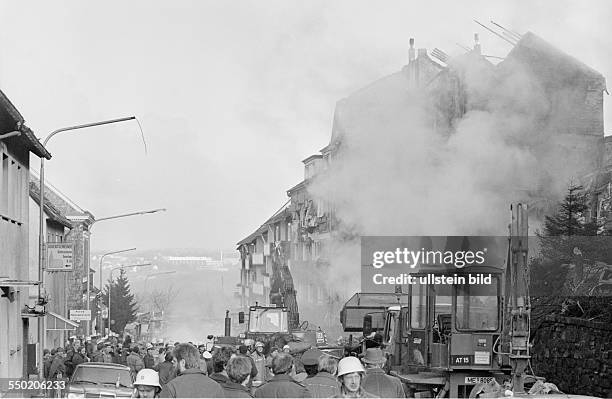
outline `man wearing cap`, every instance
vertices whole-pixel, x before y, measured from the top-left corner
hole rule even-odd
[[[368,348],[363,359],[367,369],[365,377],[363,381],[363,388],[372,394],[386,398],[406,398],[402,382],[398,378],[386,374],[382,368],[387,361],[380,348]]]
[[[255,398],[304,398],[311,397],[311,394],[305,386],[297,382],[289,375],[293,367],[293,357],[286,353],[280,353],[272,359],[272,368],[274,376],[270,381],[260,386],[255,392]]]
[[[255,374],[253,385],[258,386],[267,380],[266,369],[266,358],[263,352],[264,346],[263,342],[256,342],[255,346],[255,350],[250,356],[254,361],[257,372],[256,376]]]
[[[307,350],[302,356],[302,362],[308,377],[303,381],[303,385],[310,391],[313,397],[318,398],[329,398],[334,397],[340,394],[339,384],[335,376],[337,369],[337,361],[330,356],[315,348]]]

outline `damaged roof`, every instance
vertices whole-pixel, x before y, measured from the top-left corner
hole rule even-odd
[[[23,143],[28,150],[41,158],[50,159],[51,155],[36,137],[31,129],[25,125],[24,119],[17,109],[3,92],[0,89],[0,134],[9,133],[13,131],[19,131],[21,134],[7,140],[17,140]]]
[[[237,243],[238,247],[245,244],[249,244],[262,234],[267,233],[269,224],[272,224],[282,220],[290,216],[290,212],[289,209],[291,201],[289,200],[277,211],[269,218],[254,232]]]
[[[539,75],[543,77],[547,76],[558,81],[560,79],[576,80],[585,78],[591,81],[598,82],[599,86],[592,89],[606,90],[604,75],[594,69],[550,44],[543,39],[531,32],[526,32],[500,65],[510,60],[518,60],[527,65],[535,72]]]

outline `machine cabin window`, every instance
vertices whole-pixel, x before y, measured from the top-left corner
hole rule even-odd
[[[498,282],[497,278],[493,278],[491,285],[463,285],[457,287],[456,322],[456,328],[459,330],[495,331],[499,328],[499,316]]]

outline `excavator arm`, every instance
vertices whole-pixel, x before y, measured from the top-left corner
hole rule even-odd
[[[299,329],[299,316],[297,300],[297,293],[294,287],[293,278],[288,266],[286,252],[283,243],[277,243],[274,248],[274,252],[272,258],[272,272],[270,285],[271,287],[269,298],[270,302],[279,307],[286,307],[288,311],[289,321],[288,319],[289,331]]]
[[[508,355],[512,371],[512,385],[514,393],[524,393],[525,376],[530,358],[529,336],[530,332],[530,315],[531,307],[529,293],[528,234],[527,206],[519,203],[511,206],[512,219],[510,229],[508,261],[506,266],[505,325],[507,330],[504,334],[505,343],[504,347],[508,349]]]

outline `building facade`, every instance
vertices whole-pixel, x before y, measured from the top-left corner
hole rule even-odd
[[[38,275],[30,276],[28,259],[29,243],[29,186],[30,154],[47,159],[52,157],[36,138],[31,130],[25,126],[23,117],[4,94],[0,91],[0,349],[0,376],[7,378],[26,378],[30,370],[27,369],[28,359],[36,359],[36,349],[28,345],[31,328],[30,321],[37,315],[28,313],[27,308],[34,309],[36,302],[29,299],[29,289],[38,285]]]
[[[323,278],[330,270],[339,267],[333,253],[339,242],[355,241],[356,235],[368,234],[342,219],[337,198],[330,198],[331,193],[316,189],[316,183],[336,168],[358,134],[364,134],[363,125],[367,125],[371,134],[393,127],[396,134],[410,135],[410,130],[420,128],[436,136],[441,143],[452,138],[462,120],[470,115],[489,114],[498,118],[488,134],[512,135],[513,145],[528,150],[539,178],[530,180],[530,186],[504,187],[508,202],[521,201],[528,203],[535,217],[550,213],[571,181],[581,180],[592,193],[592,217],[599,218],[605,226],[602,232],[612,229],[612,140],[603,137],[603,93],[606,89],[604,76],[528,31],[515,41],[513,48],[503,60],[494,65],[483,52],[476,36],[473,49],[458,57],[449,57],[440,50],[416,49],[411,38],[407,64],[399,71],[378,80],[338,101],[335,109],[329,144],[317,153],[304,160],[304,180],[287,191],[290,201],[285,211],[290,215],[282,221],[281,228],[286,224],[290,266],[297,289],[301,316],[323,327],[338,315],[337,310],[348,297],[343,297],[341,282]],[[266,281],[266,244],[275,243],[270,233],[275,231],[276,220],[269,220],[237,246],[243,258],[243,276],[239,285],[244,306],[248,306],[252,288]],[[370,162],[365,153],[362,166]]]

